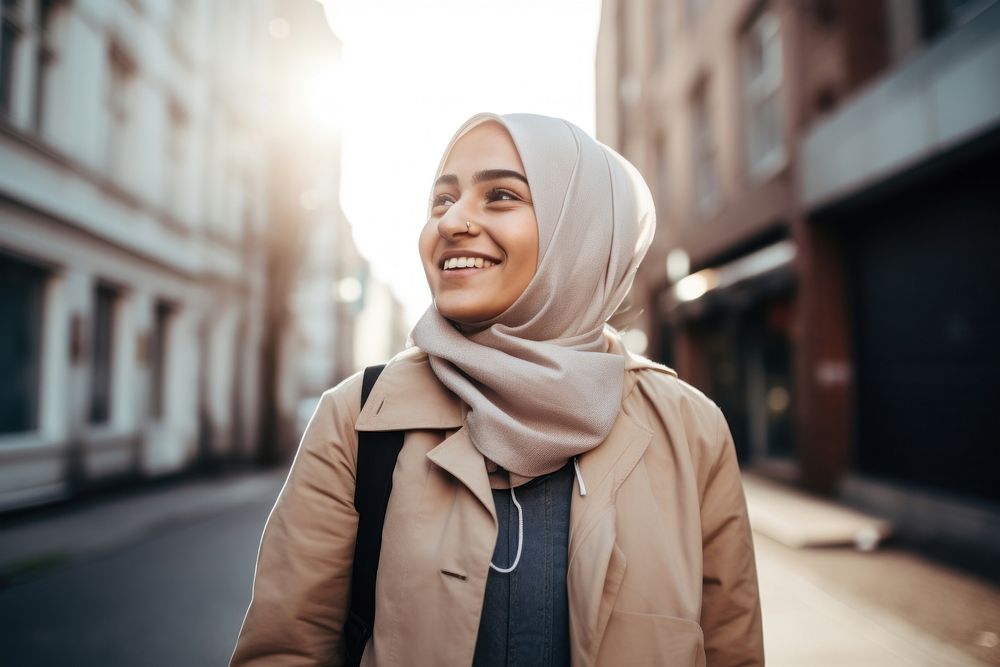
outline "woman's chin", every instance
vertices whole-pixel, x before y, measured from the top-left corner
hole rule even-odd
[[[493,318],[498,313],[480,306],[461,305],[448,303],[439,299],[435,304],[439,314],[446,319],[458,324],[465,326],[473,326],[478,323],[486,321]]]

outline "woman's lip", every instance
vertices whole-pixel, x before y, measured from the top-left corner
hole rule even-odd
[[[471,276],[478,272],[483,272],[493,268],[498,265],[493,265],[495,266],[476,268],[472,267],[449,269],[447,270],[441,269],[440,272],[443,277],[451,277],[455,278]]]

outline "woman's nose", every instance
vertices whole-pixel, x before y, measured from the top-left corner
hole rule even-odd
[[[451,239],[461,234],[467,234],[474,235],[478,234],[478,227],[464,206],[459,201],[451,205],[448,209],[441,217],[438,224],[439,233],[443,238]],[[469,220],[472,224],[466,224]]]

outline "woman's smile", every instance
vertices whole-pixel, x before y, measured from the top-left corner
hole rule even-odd
[[[476,269],[489,268],[501,263],[501,260],[490,256],[469,250],[465,251],[452,251],[446,252],[438,263],[441,270],[449,273],[466,269]]]

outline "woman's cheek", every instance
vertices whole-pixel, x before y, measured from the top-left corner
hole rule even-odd
[[[435,224],[431,218],[425,225],[421,231],[418,241],[418,248],[420,256],[429,279],[432,272],[433,251],[434,249],[436,232],[435,231]]]

